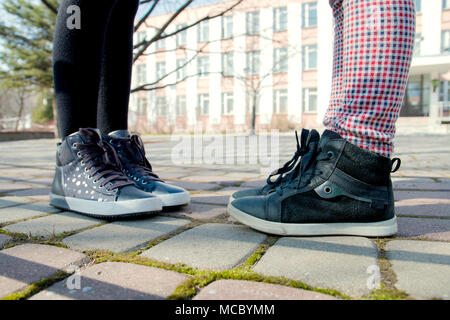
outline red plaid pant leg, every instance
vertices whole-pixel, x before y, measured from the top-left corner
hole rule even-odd
[[[393,151],[393,140],[395,133],[395,123],[398,117],[406,88],[415,37],[415,10],[413,0],[330,0],[335,20],[335,38],[332,91],[330,104],[324,119],[324,125],[330,130],[337,132],[344,138],[357,146],[390,158]]]

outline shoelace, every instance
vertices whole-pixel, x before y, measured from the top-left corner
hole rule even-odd
[[[310,183],[313,177],[321,173],[321,171],[316,168],[318,161],[329,160],[335,155],[331,152],[324,154],[321,149],[318,148],[319,142],[318,140],[312,141],[308,140],[305,144],[306,151],[297,167],[291,178],[287,183],[276,188],[276,192],[282,196],[284,189],[289,188],[298,189]]]
[[[139,135],[134,134],[129,138],[122,139],[124,138],[119,139],[120,142],[124,147],[126,153],[126,157],[130,158],[126,166],[126,172],[130,172],[136,182],[142,179],[142,184],[147,184],[150,180],[157,181],[162,181],[157,174],[152,171],[152,167],[145,155],[145,150],[143,141]]]
[[[268,177],[266,182],[267,184],[263,188],[263,190],[275,188],[273,187],[280,185],[286,177],[285,174],[290,172],[295,166],[299,158],[303,156],[307,151],[307,139],[309,134],[309,130],[302,129],[301,137],[299,142],[298,134],[295,130],[297,149],[293,157],[288,161],[280,168],[272,172]],[[278,176],[273,182],[272,178],[276,176]]]
[[[89,143],[77,143],[78,153],[82,159],[82,164],[86,166],[85,171],[89,173],[89,178],[94,178],[94,183],[101,180],[100,187],[102,188],[109,183],[112,183],[107,190],[110,191],[128,185],[134,185],[122,171],[119,158],[113,146],[100,138],[95,130],[87,128],[80,129],[80,135],[89,137]]]

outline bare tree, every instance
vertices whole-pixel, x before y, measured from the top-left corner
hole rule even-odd
[[[159,26],[151,26],[148,21],[151,21],[151,16],[159,4],[162,5],[162,1],[158,0],[141,0],[141,5],[146,5],[147,7],[143,15],[136,24],[135,28],[135,32],[139,32],[141,28],[153,27],[156,32],[150,39],[143,39],[134,45],[135,52],[133,60],[134,62],[138,61],[141,57],[154,53],[149,51],[150,46],[157,41],[176,36],[178,34],[196,26],[205,21],[220,17],[230,12],[243,2],[243,0],[236,0],[216,8],[204,16],[198,18],[188,24],[169,32],[167,32],[170,25],[173,24],[177,17],[191,5],[196,0],[186,0],[175,9],[172,13],[168,14],[167,19]],[[140,91],[149,91],[163,88],[174,85],[185,80],[190,77],[194,77],[198,74],[189,75],[172,83],[168,83],[162,84],[162,81],[179,70],[184,68],[201,53],[203,53],[205,48],[209,42],[207,42],[204,46],[197,50],[194,55],[183,64],[167,72],[157,79],[149,83],[142,84],[132,89],[132,93]],[[184,50],[188,50],[186,47]]]

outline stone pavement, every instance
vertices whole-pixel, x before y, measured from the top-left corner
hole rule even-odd
[[[231,163],[228,158],[218,164],[205,157],[203,165],[197,148],[194,158],[181,164],[172,161],[171,155],[180,143],[167,136],[144,136],[147,152],[156,172],[163,178],[192,191],[192,203],[182,208],[134,219],[111,222],[58,210],[48,205],[48,194],[53,175],[55,140],[0,142],[0,298],[17,299],[302,299],[450,299],[450,135],[430,136],[398,136],[395,156],[402,158],[402,167],[393,177],[399,228],[397,236],[388,238],[340,237],[274,237],[257,232],[239,224],[226,214],[228,196],[237,190],[263,185],[267,174],[260,170],[260,165],[249,161],[254,153],[261,155],[261,149],[238,153]],[[280,163],[290,158],[295,150],[295,139],[290,135],[279,136]],[[205,142],[201,150],[211,152]]]

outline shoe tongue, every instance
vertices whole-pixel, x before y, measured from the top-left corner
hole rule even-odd
[[[333,131],[329,130],[325,130],[322,134],[319,145],[319,148],[322,148],[328,141],[336,139],[342,139],[342,137],[337,133]]]
[[[314,129],[312,129],[309,134],[308,138],[308,142],[315,142],[320,140],[320,134]]]
[[[69,136],[75,136],[75,135],[79,136],[84,143],[92,143],[101,140],[101,134],[99,129],[93,128],[83,128],[79,130],[79,131],[72,134]]]
[[[109,137],[116,138],[129,138],[130,136],[130,134],[128,130],[117,130],[108,134]]]

